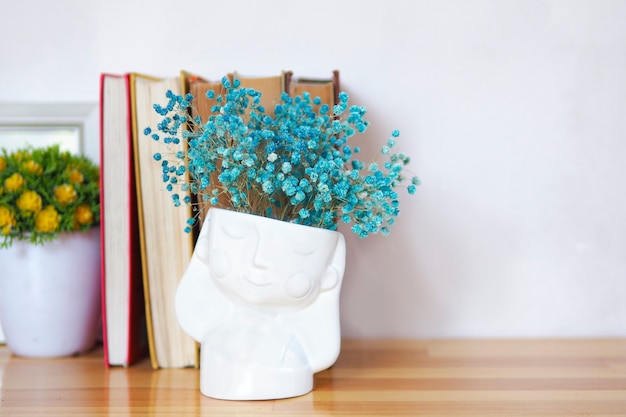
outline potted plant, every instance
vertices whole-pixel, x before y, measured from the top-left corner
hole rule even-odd
[[[269,112],[260,105],[260,92],[240,87],[238,80],[223,77],[221,92],[208,91],[206,96],[217,101],[208,120],[191,117],[192,95],[181,96],[168,92],[166,104],[153,106],[163,119],[158,126],[146,128],[144,134],[173,147],[185,142],[183,150],[161,152],[154,155],[175,205],[192,204],[196,211],[185,226],[188,233],[200,218],[202,226],[190,264],[179,285],[176,297],[177,317],[183,329],[201,344],[201,392],[208,396],[226,399],[265,399],[289,397],[304,394],[312,389],[314,373],[327,368],[335,362],[340,348],[339,295],[345,264],[345,239],[337,229],[339,222],[351,225],[351,231],[362,238],[379,233],[387,235],[399,212],[399,190],[414,194],[419,179],[406,173],[409,156],[396,151],[399,132],[393,131],[379,153],[383,160],[367,164],[358,158],[360,149],[349,142],[365,131],[370,123],[363,118],[367,110],[362,106],[351,106],[346,92],[339,93],[339,103],[331,107],[306,93],[297,97],[283,95],[281,104]]]
[[[84,351],[94,346],[97,339],[100,321],[99,168],[84,156],[77,156],[60,150],[58,145],[37,148],[30,146],[11,152],[3,148],[0,157],[0,318],[8,346],[15,354],[36,357],[65,356]]]

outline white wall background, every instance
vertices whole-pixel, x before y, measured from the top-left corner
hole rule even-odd
[[[0,0],[3,18],[0,27],[0,101],[97,101],[99,73],[137,71],[162,76],[176,75],[181,68],[215,79],[234,69],[248,75],[271,75],[290,68],[296,75],[325,76],[340,68],[344,89],[350,93],[352,103],[367,106],[372,127],[362,139],[377,150],[392,129],[400,128],[402,149],[413,156],[412,168],[424,181],[414,198],[403,198],[398,224],[389,237],[349,238],[348,266],[342,296],[343,331],[346,337],[431,337],[626,336],[626,2],[597,0],[457,0],[427,1],[403,0],[227,0],[152,0],[62,0],[51,2],[31,0]],[[86,149],[97,155],[95,138]]]

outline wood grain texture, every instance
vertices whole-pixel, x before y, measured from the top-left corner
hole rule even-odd
[[[101,349],[77,357],[56,359],[27,359],[13,356],[5,346],[0,347],[0,416],[28,416],[40,414],[48,416],[193,416],[197,415],[238,416],[469,416],[475,417],[498,416],[626,416],[626,339],[596,340],[344,340],[339,360],[332,368],[316,375],[314,391],[304,396],[286,400],[241,402],[216,400],[201,396],[198,369],[152,369],[146,360],[130,368],[105,368]]]

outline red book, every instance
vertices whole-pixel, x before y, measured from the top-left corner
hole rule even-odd
[[[148,344],[138,220],[137,199],[132,136],[129,75],[101,74],[100,85],[100,153],[102,284],[103,341],[106,366],[128,366],[148,355]]]

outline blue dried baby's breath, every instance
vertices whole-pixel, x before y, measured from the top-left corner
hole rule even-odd
[[[154,104],[154,110],[162,117],[155,129],[161,134],[153,133],[151,128],[146,128],[143,133],[173,148],[187,142],[187,148],[154,154],[154,160],[165,159],[165,155],[172,155],[177,164],[168,165],[167,160],[161,160],[163,177],[175,205],[193,204],[189,192],[203,192],[197,204],[228,204],[227,208],[301,224],[336,230],[338,221],[353,223],[351,230],[361,238],[376,233],[387,234],[399,212],[396,188],[404,182],[403,169],[411,161],[406,154],[391,154],[400,131],[394,130],[380,153],[386,160],[368,163],[368,173],[364,174],[365,163],[352,157],[361,151],[349,143],[350,138],[367,130],[369,122],[364,119],[366,107],[349,105],[349,96],[344,91],[338,95],[338,103],[332,107],[307,93],[294,97],[282,94],[280,103],[269,113],[260,103],[260,92],[241,87],[239,80],[223,77],[221,92],[209,90],[205,96],[216,101],[207,120],[188,116],[193,100],[191,95],[179,96],[170,92],[166,93],[167,104]],[[420,181],[413,176],[405,190],[412,195]],[[193,217],[185,230],[196,224]]]

